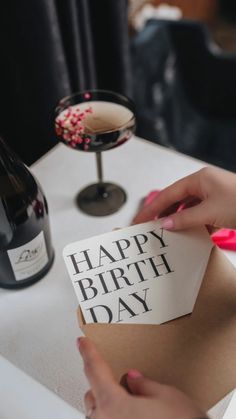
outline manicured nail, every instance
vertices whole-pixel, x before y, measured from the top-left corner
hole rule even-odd
[[[143,377],[142,373],[139,371],[135,369],[130,369],[127,374],[128,378],[133,379],[135,379]]]
[[[170,218],[165,218],[165,219],[161,221],[161,226],[164,228],[162,229],[170,230],[174,228],[174,223],[172,219]]]

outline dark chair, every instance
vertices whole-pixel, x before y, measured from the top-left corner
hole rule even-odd
[[[143,30],[131,40],[131,51],[133,70],[133,84],[134,98],[137,108],[138,129],[137,134],[159,143],[214,164],[236,171],[236,55],[223,53],[213,42],[205,26],[199,23],[186,21],[171,22],[167,21],[150,20]]]

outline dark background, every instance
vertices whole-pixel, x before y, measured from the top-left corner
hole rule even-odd
[[[128,4],[126,0],[24,0],[20,1],[10,0],[1,4],[0,23],[0,48],[1,54],[0,77],[0,133],[27,164],[31,164],[57,142],[53,127],[54,108],[59,99],[73,92],[93,88],[109,89],[128,95],[134,99],[137,110],[137,134],[165,146],[174,148],[190,155],[232,170],[236,171],[236,50],[225,52],[217,49],[213,41],[214,33],[206,23],[182,20],[178,22],[150,21],[140,33],[135,33],[128,22]],[[221,28],[230,24],[235,29],[236,15],[236,3],[232,0],[221,0],[219,4],[217,42],[222,36]]]
[[[23,0],[19,1],[10,0],[2,3],[0,11],[0,48],[1,54],[0,77],[0,132],[3,136],[26,163],[30,164],[56,143],[53,126],[53,111],[59,99],[75,91],[98,87],[105,88],[129,94],[130,90],[128,27],[127,22],[127,0]]]

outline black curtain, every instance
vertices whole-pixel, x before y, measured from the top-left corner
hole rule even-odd
[[[127,0],[8,0],[0,5],[0,63],[0,133],[27,164],[31,163],[53,146],[56,142],[53,126],[53,110],[58,100],[64,96],[76,91],[94,88],[108,89],[130,95],[130,74],[127,14]]]
[[[228,21],[234,23],[235,23],[236,19],[236,4],[235,0],[218,0],[219,4],[219,9],[221,17],[222,17]]]

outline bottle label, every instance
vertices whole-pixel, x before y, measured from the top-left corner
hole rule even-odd
[[[19,247],[7,251],[12,268],[13,269],[16,281],[24,280],[36,274],[41,271],[48,262],[48,257],[47,252],[44,235],[42,230],[34,239],[27,243]]]

